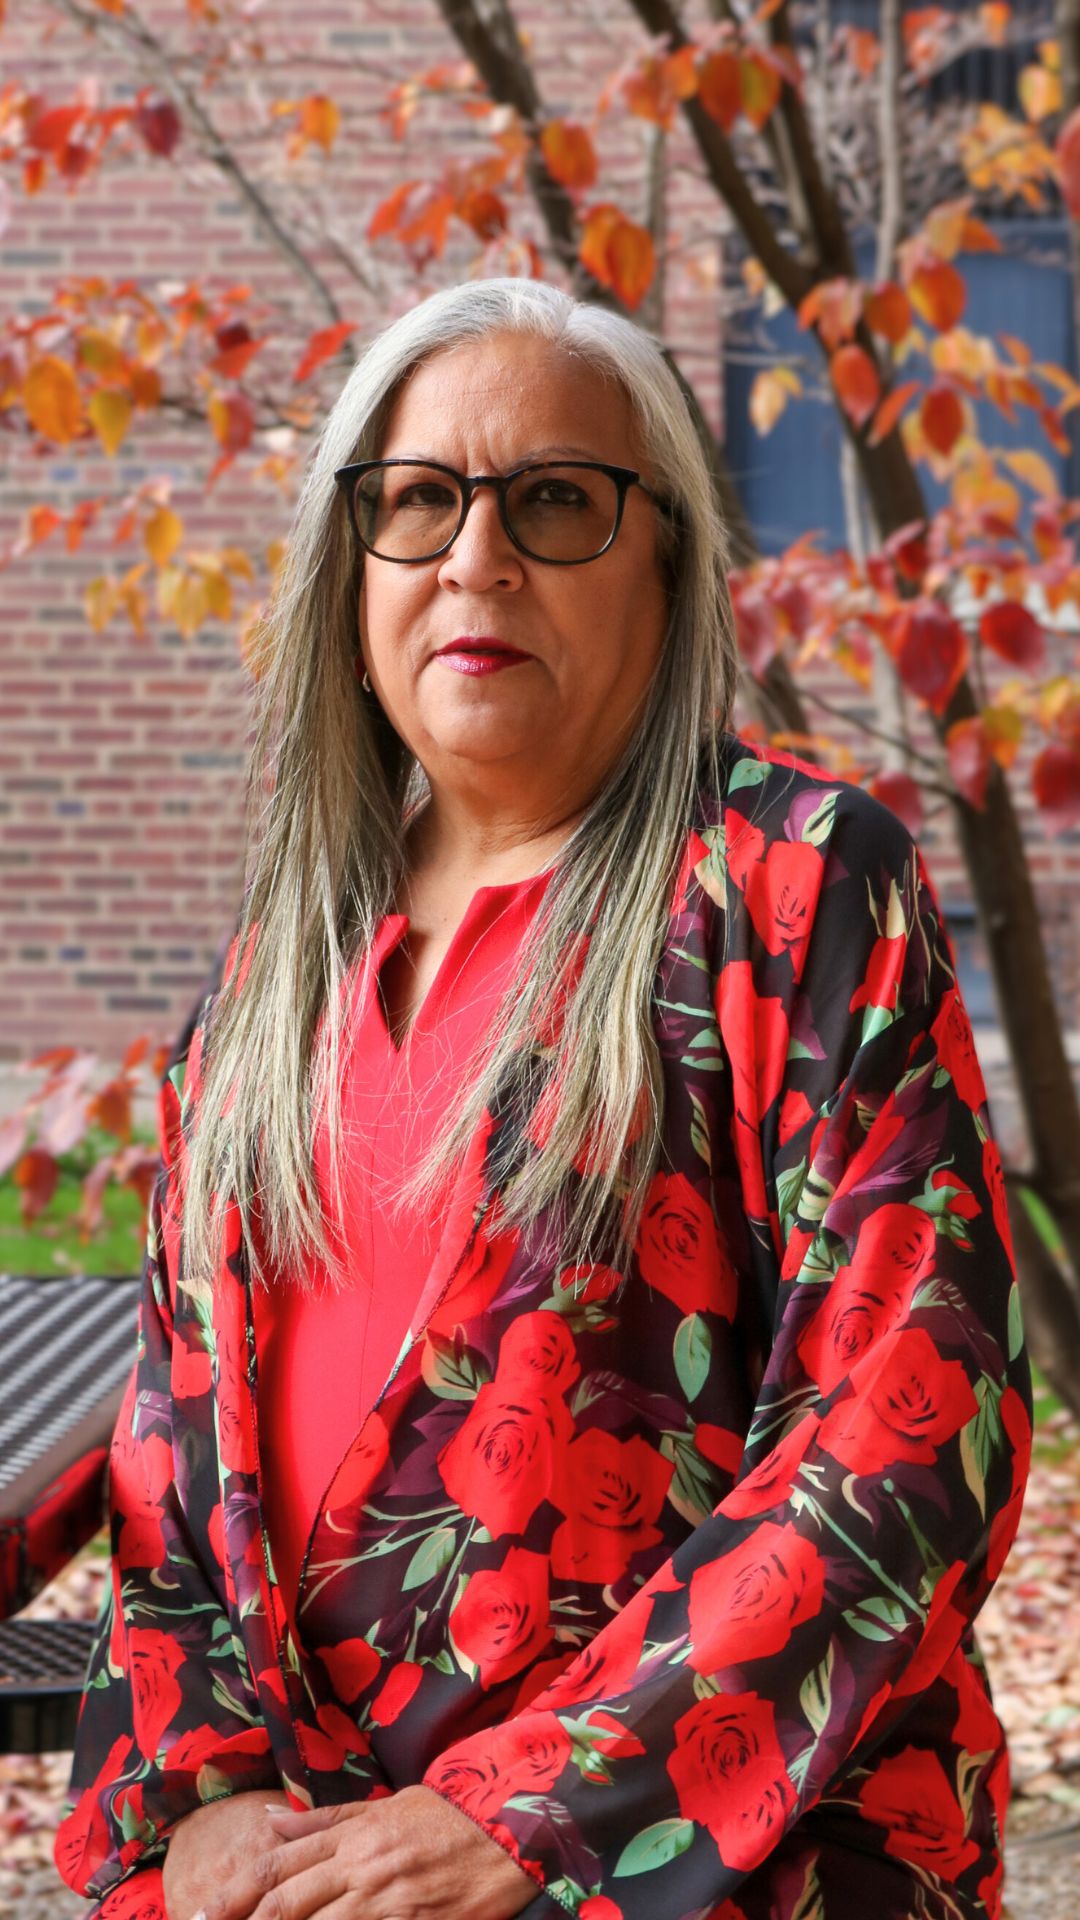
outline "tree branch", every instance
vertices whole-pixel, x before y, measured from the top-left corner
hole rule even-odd
[[[200,135],[206,159],[234,185],[250,208],[258,227],[309,287],[328,322],[339,322],[343,317],[335,296],[231,151],[195,91],[179,78],[165,46],[131,8],[122,15],[91,13],[76,0],[52,0],[76,24],[108,41],[138,53],[149,63],[157,82],[173,99],[187,121]],[[368,281],[364,281],[367,292],[375,292]]]

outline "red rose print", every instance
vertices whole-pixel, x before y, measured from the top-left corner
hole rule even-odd
[[[324,1646],[317,1649],[317,1656],[329,1674],[334,1690],[340,1699],[348,1703],[354,1702],[375,1678],[381,1667],[380,1657],[365,1638],[356,1635],[333,1646]]]
[[[885,1851],[937,1874],[950,1884],[980,1855],[976,1842],[965,1837],[963,1813],[937,1751],[908,1746],[899,1754],[879,1760],[871,1778],[861,1787],[860,1800],[865,1817],[886,1829]]]
[[[753,825],[733,806],[728,806],[726,818],[726,860],[728,873],[740,888],[744,887],[749,873],[762,856],[765,849],[765,836],[757,826]]]
[[[605,1896],[593,1896],[586,1899],[578,1909],[579,1920],[623,1920],[622,1909]]]
[[[254,1412],[251,1391],[241,1362],[239,1344],[226,1333],[219,1337],[217,1349],[218,1381],[216,1400],[219,1429],[219,1449],[223,1465],[231,1472],[253,1474],[255,1470]]]
[[[563,1267],[557,1276],[555,1285],[557,1292],[568,1296],[580,1305],[606,1299],[617,1290],[624,1277],[620,1270],[601,1264]]]
[[[647,1196],[637,1241],[639,1269],[647,1285],[671,1299],[683,1315],[696,1311],[710,1311],[727,1320],[734,1319],[739,1279],[723,1241],[710,1204],[682,1173],[675,1175],[655,1174]]]
[[[745,870],[743,886],[746,901],[756,932],[770,954],[789,953],[795,980],[800,980],[804,969],[808,938],[824,873],[824,862],[819,849],[810,842],[779,839],[770,845],[764,859]]]
[[[423,1675],[423,1668],[418,1662],[402,1661],[394,1666],[387,1679],[372,1703],[371,1714],[377,1724],[383,1726],[392,1724],[406,1708],[415,1693]]]
[[[269,1738],[265,1728],[257,1727],[232,1736],[224,1737],[220,1729],[204,1722],[200,1727],[180,1735],[164,1749],[163,1767],[166,1772],[184,1771],[194,1777],[206,1762],[210,1761],[219,1772],[230,1773],[230,1761],[235,1758],[239,1764],[238,1770],[243,1771],[247,1755],[269,1755]]]
[[[867,1005],[895,1010],[907,947],[907,937],[902,934],[894,937],[881,936],[874,942],[864,979],[849,1000],[849,1011],[853,1012]]]
[[[783,1080],[789,1041],[788,1017],[782,999],[758,995],[751,961],[732,961],[720,974],[717,992],[717,1015],[724,1043],[732,1064],[737,1109],[751,1128],[759,1128],[762,1120],[779,1092]]]
[[[792,1089],[786,1094],[781,1107],[778,1129],[779,1144],[784,1145],[808,1122],[813,1119],[815,1111],[802,1091]]]
[[[380,1412],[372,1411],[368,1415],[349,1451],[337,1469],[328,1491],[327,1506],[332,1512],[366,1499],[387,1461],[389,1454],[389,1430]]]
[[[171,1383],[174,1396],[180,1399],[199,1397],[209,1392],[212,1384],[211,1356],[204,1347],[190,1348],[179,1336],[173,1346],[171,1374]]]
[[[953,988],[943,995],[932,1032],[937,1044],[940,1061],[952,1078],[959,1098],[975,1112],[982,1106],[986,1098],[985,1086],[975,1047],[969,1016],[957,989]]]
[[[825,1565],[815,1545],[791,1524],[781,1526],[765,1521],[744,1542],[693,1573],[690,1584],[689,1617],[692,1648],[688,1664],[708,1675],[721,1666],[767,1657],[786,1645],[794,1628],[821,1612],[824,1588]]]
[[[537,1402],[491,1381],[481,1387],[462,1427],[440,1452],[438,1464],[446,1491],[464,1513],[479,1520],[497,1538],[508,1532],[521,1532],[550,1492],[574,1426],[564,1403],[551,1396]]]
[[[481,1569],[472,1574],[448,1622],[457,1649],[479,1666],[481,1686],[486,1689],[511,1677],[536,1659],[551,1638],[548,1561],[545,1555],[520,1548],[511,1548],[498,1569]]]
[[[785,1433],[770,1452],[744,1477],[720,1503],[720,1511],[734,1518],[742,1518],[766,1511],[786,1501],[792,1490],[797,1469],[813,1441],[819,1424],[815,1415],[807,1414]]]
[[[916,1287],[933,1271],[936,1237],[933,1219],[923,1209],[894,1203],[879,1208],[862,1223],[850,1265],[837,1270],[824,1301],[800,1332],[797,1348],[805,1372],[827,1396],[846,1380],[854,1364],[878,1338],[898,1327],[906,1319]]]
[[[112,1783],[122,1774],[134,1748],[129,1736],[123,1735],[113,1743],[92,1787],[82,1795],[74,1810],[59,1827],[53,1846],[54,1860],[62,1876],[71,1884],[78,1884],[80,1876],[87,1877],[107,1858],[110,1844],[109,1833],[99,1795],[102,1782]]]
[[[533,1701],[536,1706],[560,1708],[604,1696],[612,1696],[625,1690],[640,1664],[648,1612],[631,1604],[618,1613],[549,1684]]]
[[[502,1813],[506,1797],[505,1782],[501,1766],[486,1749],[482,1749],[478,1740],[471,1738],[451,1747],[437,1757],[424,1775],[424,1783],[443,1793],[479,1822],[492,1822]]]
[[[983,1173],[992,1201],[993,1220],[995,1231],[1007,1251],[1010,1261],[1015,1268],[1015,1254],[1010,1217],[1008,1210],[1004,1172],[999,1148],[993,1136],[988,1136],[983,1144]]]
[[[474,1736],[473,1740],[494,1763],[503,1782],[503,1801],[516,1794],[545,1792],[554,1785],[570,1759],[572,1750],[570,1737],[555,1714],[534,1709],[517,1719],[501,1723]]]
[[[962,1362],[945,1360],[923,1328],[890,1333],[872,1347],[851,1372],[852,1394],[829,1411],[821,1425],[820,1442],[823,1449],[857,1474],[881,1472],[902,1460],[926,1465],[936,1460],[938,1447],[958,1432],[979,1409]]]
[[[551,1567],[556,1578],[571,1578],[608,1583],[620,1577],[636,1553],[654,1544],[663,1536],[654,1523],[664,1502],[675,1465],[638,1435],[626,1440],[594,1427],[575,1440],[569,1450],[564,1489],[553,1489],[552,1499],[568,1517],[555,1533],[551,1548]]]
[[[675,1746],[666,1763],[684,1816],[709,1829],[725,1865],[742,1872],[752,1871],[776,1845],[796,1798],[776,1735],[772,1703],[752,1693],[738,1696],[717,1695],[698,1702],[674,1724]]]
[[[547,1310],[520,1315],[511,1321],[502,1338],[496,1364],[496,1384],[509,1389],[517,1381],[525,1391],[551,1391],[561,1395],[575,1382],[580,1373],[573,1337],[560,1314]]]
[[[154,1760],[161,1746],[163,1735],[180,1709],[182,1698],[181,1690],[175,1677],[186,1657],[184,1651],[172,1636],[158,1629],[131,1628],[128,1635],[134,1699],[134,1729],[136,1740],[145,1759]]]
[[[330,1737],[338,1742],[344,1751],[363,1755],[369,1752],[371,1743],[369,1735],[358,1728],[356,1724],[337,1702],[325,1702],[317,1708],[316,1717],[320,1729]]]

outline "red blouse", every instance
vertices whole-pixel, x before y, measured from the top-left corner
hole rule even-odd
[[[438,1246],[442,1222],[412,1208],[393,1214],[385,1189],[425,1153],[444,1114],[448,1090],[460,1083],[463,1065],[505,987],[506,976],[549,878],[551,869],[523,881],[476,889],[400,1049],[390,1036],[380,988],[382,964],[405,936],[410,922],[405,914],[386,915],[375,936],[372,968],[356,967],[349,983],[342,1088],[342,1156],[346,1265],[354,1280],[348,1288],[330,1288],[323,1263],[313,1264],[304,1276],[306,1285],[254,1290],[259,1430],[267,1527],[283,1601],[296,1634],[294,1607],[303,1555],[322,1494],[394,1366]],[[325,1209],[330,1186],[326,1129],[317,1130],[313,1165]],[[295,1418],[297,1410],[318,1408],[318,1420]]]

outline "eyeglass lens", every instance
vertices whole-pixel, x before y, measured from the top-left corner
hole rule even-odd
[[[604,549],[614,529],[618,508],[618,486],[610,475],[571,464],[527,469],[513,479],[506,495],[507,516],[516,539],[536,558],[568,561],[589,559]],[[362,538],[374,555],[392,559],[420,559],[433,556],[451,539],[461,517],[462,489],[452,475],[434,467],[385,465],[360,476],[355,493],[355,509]]]

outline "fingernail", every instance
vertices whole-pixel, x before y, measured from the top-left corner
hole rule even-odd
[[[192,1916],[192,1920],[207,1920],[205,1909],[200,1909]]]

